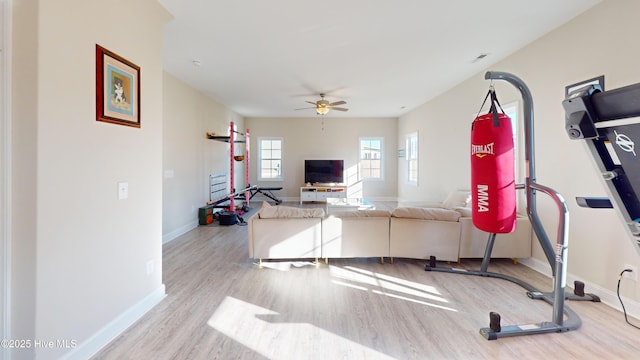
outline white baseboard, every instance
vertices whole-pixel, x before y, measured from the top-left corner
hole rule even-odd
[[[165,288],[163,284],[136,304],[117,317],[88,339],[78,344],[78,347],[61,357],[61,359],[88,359],[97,353],[101,349],[122,333],[156,305],[166,297]]]
[[[601,302],[621,312],[622,312],[622,307],[616,293],[584,280],[569,273],[567,273],[566,284],[572,288],[575,280],[585,283],[585,292],[593,294],[600,298]],[[519,259],[519,262],[551,278],[552,274],[550,265],[546,262],[533,258],[529,258],[525,259]],[[625,298],[623,295],[622,298],[627,314],[637,319],[640,319],[640,303],[631,299]],[[566,303],[569,307],[571,302],[567,301]]]
[[[196,220],[183,226],[169,233],[163,235],[162,240],[163,244],[165,244],[188,232],[192,230],[198,226],[198,221]]]

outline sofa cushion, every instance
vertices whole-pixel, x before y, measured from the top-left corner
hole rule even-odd
[[[391,213],[386,210],[360,210],[348,211],[335,211],[331,212],[331,216],[340,218],[353,217],[390,217]]]
[[[269,206],[261,209],[258,213],[259,218],[263,219],[276,218],[320,218],[324,217],[324,210],[321,208],[299,208],[284,206]]]
[[[456,207],[452,209],[460,213],[461,217],[471,217],[472,215],[472,209],[468,207]]]
[[[471,195],[470,191],[466,190],[458,190],[451,192],[442,204],[442,207],[448,209],[453,209],[456,207],[469,207],[471,199]]]
[[[427,220],[436,220],[457,222],[461,216],[460,213],[454,210],[438,208],[429,208],[407,207],[399,207],[394,210],[391,215],[392,217],[403,218],[407,218]]]
[[[411,207],[430,208],[444,208],[442,202],[426,201],[401,201],[403,202],[398,202],[397,207]]]

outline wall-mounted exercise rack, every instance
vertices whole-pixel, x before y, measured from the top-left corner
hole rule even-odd
[[[221,201],[225,201],[228,197],[228,188],[227,173],[221,173],[217,174],[209,174],[209,199],[208,204],[212,204]]]
[[[249,177],[250,155],[250,133],[249,129],[246,129],[244,134],[235,130],[235,125],[233,121],[231,121],[229,127],[229,136],[224,136],[207,133],[207,138],[213,140],[229,143],[230,150],[229,153],[229,174],[228,178],[229,182],[229,189],[230,193],[223,197],[218,199],[210,199],[210,204],[217,205],[227,201],[230,201],[228,206],[231,211],[235,210],[235,205],[234,201],[237,196],[244,194],[244,200],[246,205],[249,205],[250,196]],[[242,190],[236,192],[235,185],[235,162],[243,161],[245,166],[245,181],[246,187]],[[245,155],[235,155],[235,144],[245,144]]]

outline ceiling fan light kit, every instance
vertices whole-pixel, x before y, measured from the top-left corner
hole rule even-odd
[[[331,108],[329,108],[325,106],[318,106],[316,109],[317,114],[320,115],[324,115],[328,113],[330,109]]]
[[[324,92],[320,94],[321,99],[315,102],[307,101],[306,102],[315,106],[311,108],[315,108],[318,115],[323,115],[327,114],[330,110],[345,111],[349,109],[340,107],[337,106],[346,104],[346,101],[339,101],[331,103],[324,99],[325,95]],[[303,108],[301,109],[297,109],[295,110],[312,109],[310,108]]]

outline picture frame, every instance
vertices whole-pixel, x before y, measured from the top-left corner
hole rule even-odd
[[[140,108],[140,67],[120,56],[96,44],[96,120],[98,121],[122,125],[139,128],[141,127]]]

